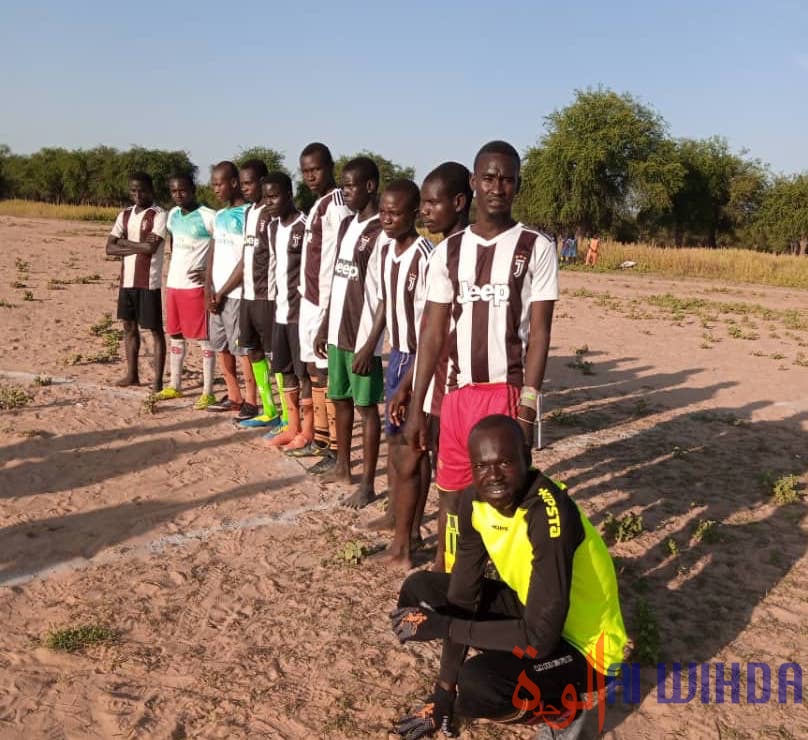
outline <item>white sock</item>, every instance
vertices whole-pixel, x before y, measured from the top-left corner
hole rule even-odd
[[[186,354],[186,343],[184,339],[179,339],[171,338],[170,343],[170,386],[176,390],[181,390],[181,378],[183,365]]]
[[[203,366],[203,395],[212,395],[213,391],[213,385],[215,369],[215,362],[216,358],[215,353],[211,348],[210,342],[203,339],[200,343],[203,358],[202,362]]]

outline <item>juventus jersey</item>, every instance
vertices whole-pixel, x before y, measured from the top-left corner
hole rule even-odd
[[[269,245],[275,265],[276,279],[276,321],[281,324],[298,323],[300,295],[298,289],[300,278],[300,268],[306,222],[306,216],[298,212],[289,225],[284,226],[279,219],[273,219],[269,226]]]
[[[508,382],[519,387],[523,382],[523,360],[528,338],[530,302],[539,301],[555,301],[558,297],[558,269],[554,243],[546,236],[519,223],[490,240],[481,239],[470,227],[440,242],[429,265],[427,296],[429,301],[451,305],[448,386],[461,386],[472,383]]]
[[[135,242],[145,242],[147,235],[154,233],[165,239],[166,234],[167,214],[160,206],[154,205],[135,212],[135,206],[130,206],[119,213],[111,231],[112,236]],[[120,282],[120,288],[138,288],[155,290],[161,288],[164,247],[164,241],[153,254],[141,254],[129,255],[122,258]]]
[[[378,255],[380,278],[380,297],[386,303],[386,323],[392,347],[403,353],[415,353],[417,346],[417,336],[426,299],[426,278],[428,262],[434,247],[430,241],[423,237],[419,237],[399,255],[397,253],[395,240],[387,242],[377,251]]]
[[[334,269],[329,312],[328,343],[344,350],[355,352],[362,348],[369,336],[378,302],[379,290],[378,271],[372,263],[374,249],[378,248],[377,241],[382,231],[378,214],[362,221],[355,216],[344,219],[339,229],[337,243],[337,254]],[[381,354],[381,337],[374,354]]]
[[[336,188],[317,200],[308,214],[300,275],[300,293],[311,303],[325,309],[329,302],[339,226],[344,218],[351,215],[351,211],[344,203],[341,190]]]
[[[249,204],[245,214],[243,249],[243,266],[244,272],[241,298],[249,300],[274,300],[276,291],[275,278],[275,267],[268,239],[268,229],[271,219],[265,204]]]

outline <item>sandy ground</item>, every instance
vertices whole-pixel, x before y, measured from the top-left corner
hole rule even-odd
[[[115,303],[118,266],[103,256],[105,229],[98,225],[0,218],[0,299],[13,306],[0,306],[3,383],[17,382],[34,396],[27,408],[0,412],[0,738],[386,738],[392,721],[425,694],[435,675],[434,646],[399,647],[386,620],[402,578],[373,563],[350,564],[338,554],[349,544],[384,542],[361,527],[381,510],[379,503],[356,515],[336,505],[341,489],[321,487],[298,463],[251,445],[252,437],[218,416],[192,411],[199,381],[197,349],[188,358],[188,397],[144,414],[145,389],[119,392],[108,387],[122,372],[122,364],[65,364],[73,355],[99,352],[103,342],[88,331]],[[567,483],[595,525],[608,515],[642,514],[643,532],[614,546],[628,631],[647,643],[648,619],[637,616],[637,604],[647,603],[658,626],[662,661],[742,663],[741,703],[666,705],[657,700],[657,667],[642,666],[640,705],[618,703],[606,712],[606,738],[808,738],[808,712],[793,703],[777,704],[777,667],[794,660],[808,673],[808,534],[805,503],[775,506],[764,484],[765,475],[797,474],[805,490],[808,444],[808,347],[808,292],[666,280],[631,275],[603,276],[564,272],[544,401],[544,449],[536,453],[537,464]],[[101,623],[119,632],[118,642],[69,655],[43,646],[50,629]],[[752,660],[772,665],[772,698],[762,705],[747,704],[745,666]],[[464,738],[531,737],[533,733],[477,723],[462,730]],[[653,304],[653,296],[668,294],[712,302],[683,310]],[[102,280],[49,290],[47,282],[95,274]],[[57,381],[38,388],[25,373],[47,373]],[[717,522],[703,541],[692,534],[700,522]],[[148,343],[144,345],[141,380],[151,380]],[[425,533],[434,545],[434,509],[431,501]],[[386,489],[384,449],[376,486]],[[724,310],[716,302],[769,308]],[[31,263],[21,275],[14,258]]]

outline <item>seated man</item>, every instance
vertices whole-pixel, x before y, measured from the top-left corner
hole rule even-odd
[[[604,542],[562,486],[529,467],[530,455],[518,423],[505,415],[486,416],[474,426],[468,440],[474,483],[462,493],[459,506],[459,544],[452,574],[424,570],[408,577],[401,588],[397,609],[390,615],[399,641],[444,639],[438,680],[422,711],[398,722],[398,733],[411,740],[440,731],[449,734],[456,700],[459,715],[505,722],[532,721],[551,706],[559,709],[565,687],[572,686],[579,695],[587,690],[593,671],[605,677],[612,665],[622,662],[628,641],[621,614],[614,566]],[[483,577],[489,557],[503,580],[499,581]],[[481,652],[466,660],[468,646]]]

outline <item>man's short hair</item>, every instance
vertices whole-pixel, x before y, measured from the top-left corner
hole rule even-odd
[[[450,197],[461,194],[466,196],[466,214],[470,209],[473,197],[473,192],[470,185],[470,171],[463,165],[453,161],[449,161],[441,164],[435,168],[428,174],[424,180],[424,185],[429,181],[437,180],[441,182]]]
[[[378,184],[380,179],[379,170],[377,165],[371,157],[364,156],[360,156],[348,161],[343,168],[343,173],[350,171],[358,174],[361,179],[366,182],[373,180]]]
[[[305,146],[300,155],[300,158],[314,155],[318,155],[326,166],[333,166],[334,162],[330,150],[325,144],[318,142],[313,142]]]
[[[185,171],[182,171],[173,173],[169,176],[168,181],[177,180],[185,181],[191,188],[195,190],[196,186],[195,180],[193,174],[189,172]]]
[[[521,446],[525,446],[526,444],[523,431],[517,421],[511,417],[503,414],[495,414],[484,417],[473,426],[469,434],[468,441],[470,445],[473,438],[479,434],[489,431],[501,430],[507,430],[512,433]]]
[[[501,140],[495,140],[487,143],[479,150],[474,160],[474,169],[476,169],[479,159],[486,154],[498,154],[512,157],[516,162],[518,171],[521,166],[521,159],[517,150],[510,144]]]
[[[266,164],[263,160],[255,158],[247,160],[240,165],[240,170],[251,170],[256,178],[256,179],[260,179],[268,174],[268,168]]]
[[[152,177],[147,173],[143,171],[135,171],[130,174],[128,179],[130,182],[135,181],[139,182],[148,186],[153,192],[154,186]]]
[[[403,195],[406,200],[406,207],[414,210],[419,207],[420,199],[420,191],[417,185],[411,180],[404,178],[398,178],[389,182],[386,187],[384,192]]]
[[[276,185],[283,191],[292,194],[293,188],[291,178],[285,172],[279,171],[272,171],[261,178],[261,186]]]
[[[220,170],[224,171],[227,176],[232,179],[238,179],[238,169],[233,161],[226,160],[221,161],[212,168],[214,172]]]

